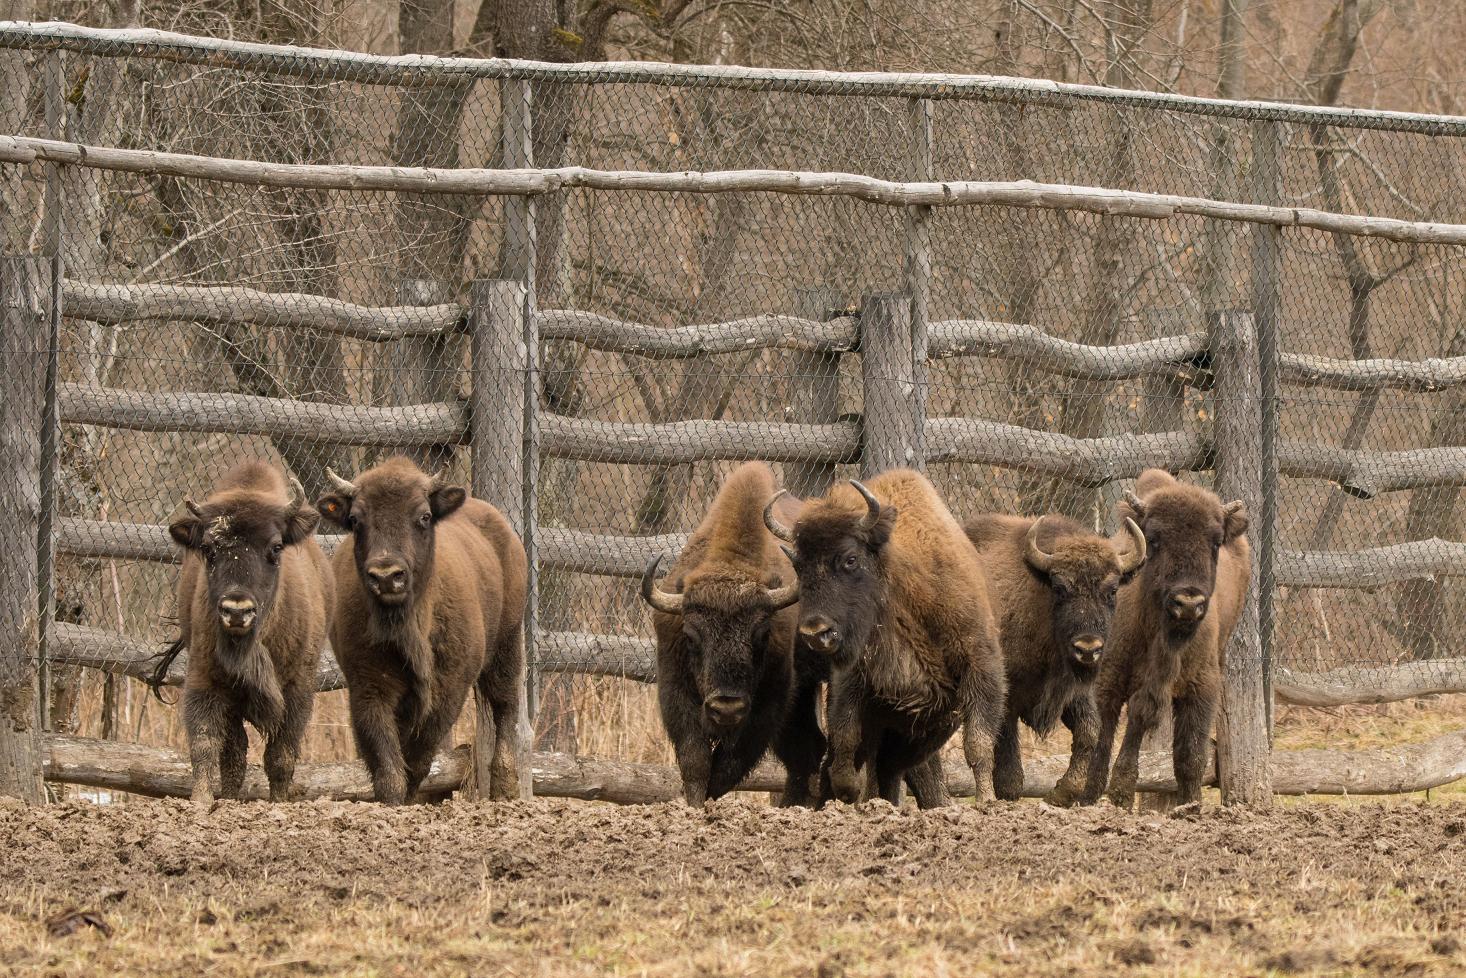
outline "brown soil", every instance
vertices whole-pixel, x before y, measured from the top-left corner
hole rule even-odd
[[[72,803],[32,809],[0,803],[0,969],[4,974],[463,974],[846,975],[1162,973],[1169,974],[1441,974],[1466,970],[1466,805],[1294,806],[1263,815],[1218,809],[1182,818],[1099,809],[1061,812],[1034,804],[954,807],[926,814],[878,803],[812,814],[733,800],[696,812],[678,804],[639,808],[551,802],[385,809],[368,804],[221,804],[203,813],[182,802],[136,801],[104,808]],[[46,922],[71,910],[97,912],[114,931],[110,938],[81,918],[62,918],[51,935]]]

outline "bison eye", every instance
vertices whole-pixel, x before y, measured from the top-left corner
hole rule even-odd
[[[422,513],[417,519],[417,524],[420,529],[427,529],[431,524],[432,518],[430,513]]]
[[[858,556],[854,554],[849,554],[844,560],[842,564],[843,569],[848,570],[854,570],[859,563]]]
[[[271,563],[278,563],[284,548],[283,543],[277,542],[271,546],[268,556]]]

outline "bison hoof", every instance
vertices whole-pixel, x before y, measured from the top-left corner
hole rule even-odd
[[[1200,814],[1202,813],[1202,803],[1199,801],[1192,801],[1175,806],[1169,813],[1169,817],[1178,819]]]
[[[835,799],[848,804],[853,804],[859,802],[863,793],[863,781],[851,770],[850,772],[832,772],[831,783],[832,792]]]
[[[1042,800],[1046,804],[1054,807],[1065,808],[1072,807],[1078,800],[1074,792],[1065,786],[1059,785],[1044,796]]]

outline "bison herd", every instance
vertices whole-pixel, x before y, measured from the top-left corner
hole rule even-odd
[[[787,772],[781,804],[811,806],[878,796],[899,804],[904,785],[923,809],[948,802],[940,750],[958,730],[978,800],[1018,798],[1025,786],[1017,725],[1044,735],[1061,722],[1073,735],[1069,767],[1045,799],[1052,804],[1134,801],[1141,741],[1171,704],[1179,801],[1198,802],[1221,685],[1222,655],[1247,595],[1250,566],[1245,509],[1158,470],[1147,470],[1117,508],[1117,533],[1108,539],[1062,516],[977,515],[961,525],[922,473],[896,469],[804,501],[779,490],[771,467],[753,461],[732,472],[664,579],[658,556],[642,575],[641,596],[654,612],[660,714],[676,756],[686,801],[695,806],[734,790],[770,750]],[[316,686],[320,656],[328,634],[348,687],[352,731],[379,802],[412,801],[472,688],[480,699],[491,799],[518,796],[516,763],[527,573],[525,548],[499,510],[399,456],[347,480],[328,472],[332,487],[311,508],[300,485],[262,462],[242,463],[168,528],[185,553],[178,595],[180,636],[157,665],[156,682],[183,648],[189,651],[182,705],[197,802],[239,795],[245,773],[246,720],[261,732],[271,800],[287,800]],[[347,533],[329,562],[313,537],[320,518]],[[1112,770],[1111,761],[1122,706],[1129,720]]]

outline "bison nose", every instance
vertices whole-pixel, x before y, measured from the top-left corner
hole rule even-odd
[[[396,563],[367,566],[368,585],[373,592],[382,596],[402,594],[406,590],[407,582],[407,571]]]
[[[1187,588],[1171,592],[1168,599],[1168,611],[1175,620],[1182,622],[1199,622],[1206,616],[1208,597],[1196,588]]]
[[[257,610],[255,601],[251,597],[240,595],[226,595],[218,601],[218,610],[221,624],[226,631],[246,631],[253,625]]]
[[[719,726],[731,727],[742,721],[748,712],[748,699],[739,695],[715,694],[706,698],[704,705],[709,719]]]
[[[1075,638],[1072,643],[1075,657],[1081,664],[1092,665],[1097,661],[1104,646],[1104,641],[1101,637],[1091,634],[1086,634]]]
[[[800,637],[807,646],[815,650],[826,653],[833,653],[839,648],[841,636],[835,625],[823,616],[813,616],[802,621],[799,626]]]

